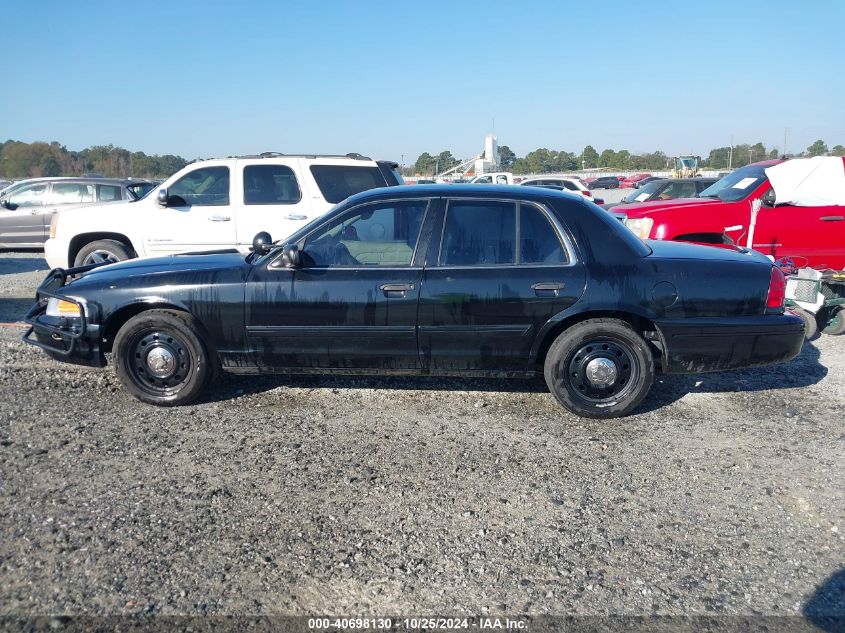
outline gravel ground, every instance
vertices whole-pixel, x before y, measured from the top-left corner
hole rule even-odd
[[[69,614],[517,614],[845,614],[844,458],[845,338],[823,337],[806,346],[800,357],[786,365],[731,373],[662,379],[636,415],[609,423],[579,419],[558,408],[541,383],[456,380],[267,377],[224,379],[208,402],[177,409],[159,409],[128,397],[111,369],[93,370],[58,364],[19,342],[20,329],[0,326],[0,615]],[[0,304],[6,321],[20,302],[25,306],[46,266],[36,256],[0,255]]]

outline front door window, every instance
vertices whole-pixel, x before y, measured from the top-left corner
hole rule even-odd
[[[304,267],[402,267],[411,265],[427,204],[423,201],[414,200],[361,206],[354,209],[336,219],[307,238],[302,251]]]
[[[168,194],[172,200],[171,206],[224,206],[229,205],[229,171],[227,167],[218,166],[197,169],[185,175],[168,188]]]

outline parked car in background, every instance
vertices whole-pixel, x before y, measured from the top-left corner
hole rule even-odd
[[[655,180],[660,180],[666,177],[652,176],[648,177],[643,179],[638,182],[633,184],[633,188],[638,188],[642,187],[646,184]]]
[[[619,205],[657,200],[666,200],[697,197],[700,192],[716,182],[716,178],[700,177],[685,179],[662,179],[654,180],[628,194],[618,203],[605,204],[604,209],[610,209]]]
[[[52,272],[39,288],[24,338],[60,361],[103,367],[108,351],[123,385],[140,400],[157,405],[184,405],[203,395],[218,368],[235,373],[297,372],[498,376],[542,376],[558,403],[580,416],[604,419],[626,415],[640,404],[651,389],[657,369],[670,373],[714,371],[789,360],[800,352],[804,338],[803,319],[784,311],[784,274],[760,254],[680,244],[641,241],[608,214],[576,196],[533,187],[461,185],[427,185],[374,190],[354,196],[277,244],[266,234],[256,235],[251,255],[234,252],[183,255]]]
[[[601,176],[588,181],[587,186],[590,190],[599,189],[614,189],[619,188],[620,183],[618,178],[614,176]]]
[[[582,181],[576,178],[560,177],[537,177],[524,179],[518,184],[522,186],[555,186],[581,195],[592,200],[593,195]]]
[[[88,206],[101,203],[122,201],[133,202],[144,197],[154,186],[152,182],[142,179],[130,179],[56,177],[23,180],[9,187],[0,194],[0,248],[39,248],[44,245],[52,218],[58,211],[79,205]]]
[[[69,209],[55,216],[49,230],[50,238],[45,245],[45,257],[51,267],[69,267],[105,261],[122,261],[131,258],[202,250],[235,248],[247,252],[257,231],[268,229],[281,236],[291,234],[303,225],[321,216],[335,204],[352,195],[368,189],[403,183],[397,163],[373,160],[355,153],[341,156],[289,155],[269,152],[264,154],[194,162],[176,173],[137,203]]]
[[[422,178],[416,180],[416,184],[436,184],[436,181],[432,179],[422,179]]]
[[[613,210],[637,236],[646,239],[683,241],[721,246],[738,244],[745,247],[751,234],[752,201],[761,199],[762,207],[756,217],[751,247],[775,259],[785,257],[792,258],[798,267],[845,269],[845,206],[833,204],[813,206],[800,206],[790,203],[777,203],[774,191],[765,170],[784,161],[771,160],[752,164],[733,171],[699,193],[698,197],[630,203]]]
[[[477,175],[469,180],[469,183],[474,184],[515,184],[514,178],[512,172],[492,172],[490,173]]]
[[[640,173],[625,177],[621,180],[620,185],[621,188],[635,187],[638,183],[647,178],[651,177],[651,173]]]

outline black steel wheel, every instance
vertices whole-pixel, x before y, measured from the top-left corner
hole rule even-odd
[[[550,348],[545,361],[544,374],[549,389],[563,406],[580,416],[603,419],[624,416],[640,404],[650,390],[654,380],[654,358],[647,342],[626,322],[614,319],[591,319],[574,325],[560,334]]]
[[[163,310],[150,310],[132,318],[119,330],[114,343],[114,360],[119,377],[130,392],[141,400],[152,404],[169,406],[187,404],[199,396],[213,376],[213,364],[196,326],[190,316],[179,312]]]

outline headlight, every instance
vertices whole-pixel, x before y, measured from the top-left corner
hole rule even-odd
[[[626,226],[636,235],[641,239],[648,239],[654,223],[653,219],[649,218],[638,218],[630,219],[630,218],[625,221]]]
[[[55,317],[80,317],[81,315],[79,306],[72,302],[50,297],[48,301],[46,311],[46,316]]]
[[[59,216],[58,212],[54,212],[52,216],[50,225],[49,238],[53,240],[56,236],[58,220]]]

